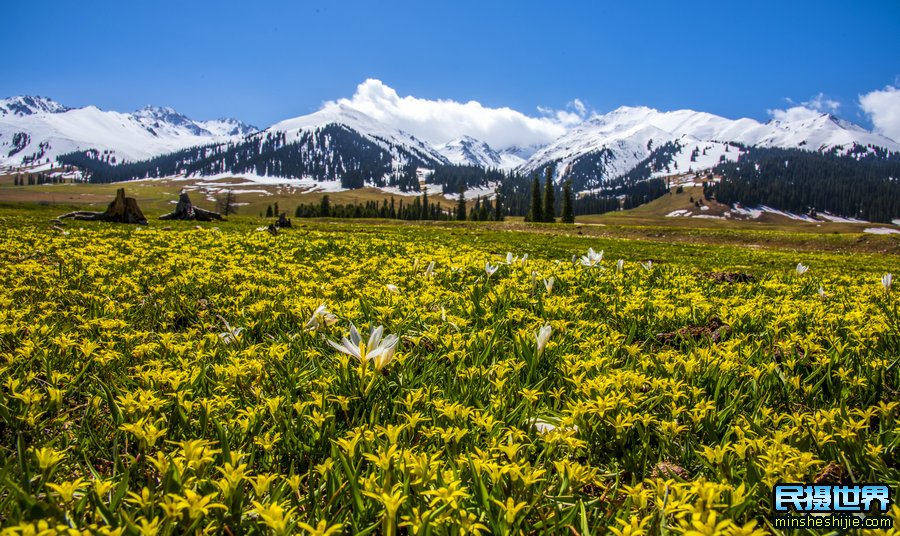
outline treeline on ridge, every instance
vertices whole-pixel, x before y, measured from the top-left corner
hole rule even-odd
[[[827,212],[831,214],[877,222],[889,223],[900,216],[900,154],[856,145],[844,155],[836,152],[823,153],[794,149],[742,147],[738,161],[721,163],[713,171],[722,177],[721,182],[709,184],[706,194],[725,204],[741,203],[746,206],[764,205],[794,213]]]

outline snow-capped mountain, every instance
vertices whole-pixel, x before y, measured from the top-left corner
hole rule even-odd
[[[666,146],[666,158],[660,159],[654,174],[659,175],[711,168],[722,160],[736,160],[740,152],[736,144],[761,147],[796,148],[817,151],[849,151],[855,144],[882,148],[892,151],[900,150],[899,143],[828,114],[813,115],[799,120],[759,122],[748,118],[732,120],[712,114],[690,110],[662,112],[646,107],[621,107],[607,114],[595,116],[570,130],[552,143],[536,152],[518,169],[527,173],[553,163],[558,177],[577,169],[583,174],[590,174],[598,184],[584,183],[584,190],[600,186],[599,182],[624,175],[650,156],[654,151]]]
[[[18,96],[0,100],[0,117],[8,115],[25,116],[40,113],[58,113],[66,111],[70,109],[59,103],[48,98],[37,96]]]
[[[518,156],[512,152],[497,152],[486,143],[469,136],[463,136],[435,148],[452,163],[458,165],[468,165],[481,167],[508,170],[513,169],[524,163],[525,159]]]
[[[406,152],[428,163],[446,164],[450,162],[434,147],[407,133],[389,126],[351,107],[341,104],[333,104],[311,114],[282,121],[273,125],[259,135],[276,134],[285,134],[285,143],[300,140],[306,134],[327,126],[342,126],[383,148],[394,153],[395,165],[404,165],[408,160],[396,151]],[[319,150],[328,150],[326,146]]]
[[[600,190],[628,175],[630,180],[709,169],[724,161],[737,160],[742,147],[770,147],[847,152],[859,145],[900,152],[899,143],[828,114],[804,113],[801,118],[763,123],[747,118],[734,120],[694,110],[663,112],[645,107],[622,107],[604,115],[596,115],[575,126],[546,146],[510,147],[499,151],[468,135],[434,146],[348,105],[331,102],[315,113],[281,121],[262,131],[232,119],[196,121],[170,108],[148,106],[132,113],[104,111],[92,106],[72,109],[44,97],[21,96],[0,100],[0,167],[51,162],[68,153],[90,151],[90,157],[111,164],[141,161],[173,154],[174,169],[195,174],[245,173],[317,181],[338,181],[348,174],[347,184],[393,184],[410,173],[410,165],[423,169],[453,163],[529,174],[553,163],[557,178],[570,177],[577,192]],[[226,158],[214,156],[241,150],[246,152]],[[207,148],[203,154],[186,150],[199,147]],[[412,179],[402,179],[403,188]]]
[[[91,149],[104,153],[109,156],[111,162],[136,161],[192,146],[205,145],[249,134],[257,129],[232,119],[208,121],[194,121],[170,108],[147,107],[132,113],[104,111],[93,106],[71,109],[47,98],[23,96],[0,100],[0,166],[20,166],[27,163],[40,163],[53,160],[62,154]]]
[[[425,171],[449,163],[435,148],[404,132],[386,125],[350,107],[334,103],[315,113],[282,121],[264,130],[246,136],[226,139],[204,145],[193,145],[127,166],[109,166],[106,156],[89,149],[58,157],[58,163],[88,170],[94,180],[108,182],[138,178],[155,178],[177,176],[205,177],[216,176],[243,177],[255,181],[270,182],[274,180],[327,190],[360,188],[370,186],[407,192],[418,190]],[[141,119],[144,123],[158,120],[167,128],[185,128],[169,109],[141,111]]]

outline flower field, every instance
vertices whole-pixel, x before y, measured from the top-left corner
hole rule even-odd
[[[4,534],[100,533],[105,534],[507,534],[770,534],[772,485],[779,482],[885,482],[896,491],[900,480],[900,300],[885,274],[898,268],[896,255],[851,254],[588,238],[478,229],[315,223],[273,235],[236,223],[214,228],[137,229],[88,224],[59,233],[33,218],[22,225],[10,217],[0,219],[0,512]]]

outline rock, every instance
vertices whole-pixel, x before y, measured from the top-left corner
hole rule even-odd
[[[755,279],[751,274],[743,273],[715,272],[710,272],[712,273],[703,274],[704,277],[717,283],[738,283],[751,282]]]
[[[651,478],[676,478],[686,480],[691,476],[687,470],[673,463],[663,461],[656,464],[651,471]]]
[[[724,323],[717,317],[713,316],[703,325],[697,325],[687,326],[671,332],[660,333],[656,335],[657,339],[664,344],[672,345],[679,342],[692,340],[695,341],[708,338],[714,343],[720,342],[732,334],[732,327]]]
[[[179,196],[179,200],[174,211],[168,214],[160,216],[159,219],[166,220],[184,220],[211,221],[215,220],[224,221],[224,219],[219,213],[202,209],[193,205],[187,193],[183,191]]]
[[[292,224],[290,219],[286,217],[286,213],[282,212],[279,216],[278,220],[273,224],[279,228],[291,228]]]

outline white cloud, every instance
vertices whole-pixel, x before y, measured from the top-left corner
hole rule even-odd
[[[859,105],[872,121],[875,131],[896,141],[900,141],[900,87],[888,86],[881,90],[876,90],[860,96]]]
[[[821,91],[818,95],[807,101],[802,102],[798,105],[790,107],[786,109],[771,109],[767,111],[772,118],[776,120],[785,122],[790,121],[797,121],[815,118],[824,113],[836,114],[841,105],[839,101],[827,98]],[[784,99],[791,105],[795,102],[789,98]]]
[[[579,100],[572,101],[565,110],[539,109],[541,116],[533,117],[507,107],[497,108],[487,107],[476,101],[461,102],[450,100],[431,100],[408,96],[401,97],[395,90],[376,79],[369,79],[359,85],[351,98],[326,102],[324,106],[345,105],[358,110],[384,123],[412,134],[428,143],[439,144],[467,135],[486,142],[497,150],[515,146],[524,147],[539,144],[546,144],[564,134],[568,127],[581,122],[588,113],[587,107]]]

